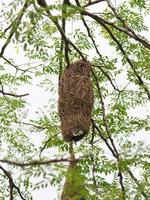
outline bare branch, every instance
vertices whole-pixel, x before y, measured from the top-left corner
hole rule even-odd
[[[24,97],[30,94],[27,94],[29,93],[19,95],[17,94],[5,92],[2,84],[0,80],[0,84],[2,89],[0,91],[1,94],[5,96],[10,96],[19,98],[17,97]]]
[[[23,124],[28,126],[32,126],[37,129],[40,129],[42,131],[46,129],[46,127],[43,127],[29,122],[21,122],[23,121],[19,122],[15,121],[14,123]]]
[[[92,6],[92,5],[102,2],[106,1],[104,0],[97,0],[93,1],[89,0],[89,2],[82,7],[85,7]]]
[[[10,24],[3,32],[5,33],[10,29],[11,29],[12,24]]]
[[[28,70],[29,69],[25,69],[25,70],[18,67],[20,66],[18,66],[8,59],[6,57],[2,56],[3,59],[10,65],[16,69],[16,71],[18,71],[27,72]]]
[[[11,175],[9,171],[5,170],[0,164],[0,168],[7,177],[9,180],[9,184],[10,196],[10,200],[13,200],[14,199],[13,194],[14,189],[18,190],[17,191],[17,192],[22,200],[26,200],[22,195],[20,190],[18,186],[16,186]]]
[[[14,165],[20,167],[35,166],[33,167],[43,165],[48,165],[53,163],[66,162],[73,162],[73,161],[69,159],[71,158],[60,158],[62,159],[58,159],[42,160],[43,159],[39,160],[35,160],[28,162],[26,162],[12,161],[4,159],[0,159],[0,162],[5,163],[12,165]],[[79,159],[75,159],[76,162],[81,160]]]
[[[28,93],[24,94],[19,94],[21,95],[11,93],[5,92],[2,90],[0,90],[0,94],[1,93],[5,96],[10,96],[19,98],[17,97],[24,97],[30,95]]]

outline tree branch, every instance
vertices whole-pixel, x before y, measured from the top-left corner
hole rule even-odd
[[[147,48],[150,49],[150,45],[149,41],[148,41],[144,38],[139,35],[138,35],[133,31],[135,30],[133,30],[129,27],[128,27],[126,22],[119,14],[113,5],[110,0],[106,0],[107,3],[110,8],[113,12],[117,19],[121,22],[123,26],[128,32],[128,34],[136,40],[140,42],[142,44]]]
[[[57,132],[54,136],[53,134],[53,137],[49,137],[45,142],[45,143],[41,149],[39,153],[39,157],[41,157],[42,152],[45,150],[50,141],[58,135],[58,134]]]
[[[120,161],[120,156],[118,151],[115,145],[112,136],[111,138],[111,134],[108,123],[107,122],[107,118],[105,110],[105,105],[103,99],[103,98],[100,87],[98,81],[97,77],[96,76],[92,70],[93,75],[95,79],[98,91],[99,96],[100,98],[102,110],[103,120],[104,126],[112,147],[110,149],[110,145],[105,137],[102,137],[101,135],[103,134],[100,134],[101,138],[102,138],[108,147],[111,151],[114,157],[116,158],[118,166],[118,170],[119,182],[121,187],[122,193],[122,197],[124,200],[126,199],[125,196],[125,189],[123,181],[123,175],[121,170]],[[98,126],[97,129],[98,131]]]
[[[116,159],[118,164],[118,168],[119,172],[118,172],[120,187],[121,185],[122,196],[124,200],[126,199],[125,196],[125,189],[123,181],[123,176],[121,170],[121,168],[119,166],[119,158],[117,154],[116,156],[116,153],[114,149],[115,148],[112,148],[108,141],[103,135],[99,128],[95,123],[93,119],[92,118],[92,123],[94,127],[97,131],[99,134],[101,138],[105,143],[111,152],[112,154]]]
[[[48,16],[55,25],[60,33],[64,41],[68,44],[73,47],[74,51],[75,49],[81,57],[81,58],[85,60],[85,56],[83,54],[78,48],[71,40],[67,38],[63,30],[59,24],[57,19],[55,18],[54,17],[48,9],[47,9],[48,7],[45,1],[46,0],[37,0],[38,4],[44,8],[48,15]]]
[[[60,51],[62,54],[63,50],[65,51],[64,55],[65,53],[65,60],[67,64],[67,66],[68,68],[70,64],[69,55],[69,46],[67,42],[63,40],[63,38],[61,35],[61,42]],[[70,3],[69,0],[63,0],[62,9],[62,30],[63,30],[65,34],[66,30],[65,32],[66,28],[65,30],[66,24],[66,16],[67,6],[71,4]],[[59,83],[60,81],[61,76],[63,65],[63,60],[61,56],[59,59]],[[64,44],[65,44],[65,48],[64,49]]]
[[[11,30],[9,35],[5,43],[1,49],[0,56],[1,58],[3,55],[5,50],[9,43],[10,43],[11,39],[19,26],[19,25],[24,14],[24,13],[31,3],[30,4],[28,0],[25,1],[27,2],[25,2],[23,7],[16,18],[15,19],[12,23],[11,26]],[[10,25],[8,28],[10,29]],[[6,33],[6,30],[5,31]]]
[[[13,123],[23,124],[29,126],[31,126],[37,129],[41,129],[39,130],[42,131],[46,129],[46,127],[43,127],[29,122],[25,122],[21,121],[22,122],[16,121]]]
[[[22,162],[16,161],[12,161],[5,159],[0,159],[1,164],[2,163],[6,163],[12,165],[19,166],[17,167],[22,167],[35,166],[33,167],[43,165],[48,165],[53,163],[66,162],[74,162],[74,161],[76,162],[82,160],[79,158],[80,159],[76,159],[73,161],[69,158],[60,158],[62,159],[58,159],[42,160],[33,160],[29,162]]]
[[[62,10],[62,28],[65,34],[66,34],[66,20],[65,17],[66,19],[66,14],[68,5],[70,5],[70,4],[69,0],[65,0],[63,1]],[[69,51],[69,47],[68,42],[65,41],[65,58],[67,65],[68,68],[70,66],[69,53],[68,55]],[[63,41],[63,38],[62,39]]]
[[[0,94],[1,93],[5,96],[10,96],[19,98],[17,97],[24,97],[30,95],[28,93],[24,94],[19,94],[21,95],[11,93],[5,92],[2,90],[0,90]]]
[[[28,69],[24,69],[26,70],[20,68],[15,64],[5,57],[3,56],[1,57],[10,65],[16,69],[16,71],[21,71],[25,73],[27,70],[28,72]]]
[[[94,120],[92,118],[91,121],[93,126],[99,134],[99,135],[101,138],[105,143],[108,148],[111,152],[114,157],[116,158],[116,154],[111,146],[108,141],[107,138],[105,138],[102,132],[96,124]]]
[[[106,24],[111,25],[115,28],[118,27],[112,23],[109,22],[98,16],[84,10],[82,10],[79,12],[83,15],[86,15],[92,18],[97,21],[100,25],[104,27],[105,29],[109,34],[114,41],[117,45],[125,58],[133,71],[137,79],[139,86],[141,86],[146,93],[150,101],[150,92],[148,88],[145,84],[143,80],[142,79],[142,78],[137,72],[133,64],[127,55],[122,45],[119,41],[115,36],[113,33]],[[76,0],[78,8],[79,6],[80,8],[80,4],[78,0]],[[119,27],[118,31],[120,29]]]
[[[124,50],[122,45],[112,32],[108,27],[109,26],[107,26],[103,23],[100,24],[107,30],[107,31],[111,37],[115,42],[118,46],[120,50],[126,59],[131,68],[134,73],[135,77],[136,76],[139,86],[141,86],[146,93],[150,101],[150,92],[148,88],[145,84],[143,80],[142,79],[142,78],[138,73],[135,68],[133,64],[127,55],[125,51],[126,50]]]
[[[82,14],[81,12],[81,18],[85,27],[87,31],[88,35],[90,38],[93,44],[97,54],[98,54],[99,58],[101,59],[105,66],[105,64],[101,54],[100,53],[96,43],[92,35],[89,27],[85,20],[83,15]],[[120,92],[120,90],[116,87],[108,73],[100,67],[98,67],[105,76],[110,82],[112,86],[115,90]],[[79,6],[80,8],[80,4],[78,0],[75,0],[78,7]]]
[[[110,145],[108,141],[103,135],[99,128],[95,123],[93,119],[92,118],[92,123],[95,128],[98,132],[101,138],[105,143],[111,152],[114,157],[116,158],[118,165],[118,173],[119,181],[121,188],[123,196],[123,199],[125,199],[125,189],[123,181],[123,176],[120,163],[121,161],[120,155],[115,145],[113,138],[111,136],[107,122],[107,120],[105,112],[105,108],[103,99],[100,88],[97,77],[96,76],[93,71],[93,74],[95,78],[96,83],[99,95],[101,100],[102,108],[103,117],[103,121],[106,131],[108,135],[108,139],[109,139],[111,143],[112,144]],[[131,177],[135,182],[138,186],[139,188],[141,188],[139,183],[138,182],[138,181],[134,176],[130,169],[127,170]],[[148,200],[147,197],[146,193],[144,192],[145,191],[140,189],[142,196],[143,194],[143,198],[144,196],[146,200]],[[113,146],[111,148],[111,145]]]
[[[138,36],[134,33],[134,35],[132,30],[132,32],[128,30],[127,31],[127,26],[126,29],[119,27],[112,22],[110,22],[103,18],[99,16],[93,14],[85,10],[81,10],[83,11],[79,11],[84,15],[86,15],[97,21],[99,24],[103,23],[111,26],[115,29],[124,33],[129,36],[135,40],[139,42],[145,47],[149,49],[150,49],[150,43],[145,39],[142,38],[144,37]]]
[[[16,186],[11,175],[9,171],[5,170],[0,164],[0,168],[7,177],[9,180],[9,184],[10,196],[10,200],[14,200],[13,194],[13,190],[16,189],[17,191],[17,192],[22,200],[26,200],[22,195],[20,190],[18,186]]]
[[[82,7],[85,7],[92,6],[92,5],[102,2],[106,1],[104,0],[97,0],[93,1],[89,0],[89,2]]]
[[[27,94],[29,93],[19,95],[17,94],[5,92],[2,84],[0,80],[0,84],[2,89],[0,91],[1,94],[5,96],[10,96],[19,98],[17,97],[24,97],[30,94]]]
[[[141,193],[143,196],[143,198],[144,196],[146,200],[148,200],[148,196],[147,195],[144,191],[143,188],[136,177],[134,175],[130,169],[128,169],[128,172],[130,176],[134,181],[138,187],[141,192]]]
[[[93,184],[94,184],[97,195],[98,195],[98,186],[96,180],[96,166],[94,160],[95,159],[94,156],[95,155],[94,150],[94,142],[95,132],[95,128],[93,124],[92,125],[92,135],[90,143],[91,145],[91,153],[90,158],[91,156],[92,170],[92,176]]]

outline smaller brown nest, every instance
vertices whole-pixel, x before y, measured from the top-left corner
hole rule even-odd
[[[61,128],[63,136],[66,141],[77,141],[84,137],[84,135],[88,133],[90,126],[91,113],[93,105],[93,96],[92,83],[90,79],[90,75],[91,63],[88,61],[82,60],[80,60],[70,64],[69,68],[65,69],[60,81],[59,90],[58,110],[60,118],[61,124]]]

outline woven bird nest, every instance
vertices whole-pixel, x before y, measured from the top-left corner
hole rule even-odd
[[[59,87],[59,91],[58,110],[60,118],[61,124],[61,128],[63,136],[66,141],[77,141],[84,137],[84,135],[88,133],[90,126],[91,113],[93,105],[93,95],[92,84],[90,78],[90,71],[91,65],[89,61],[80,60],[70,64],[69,68],[66,68],[61,78]]]

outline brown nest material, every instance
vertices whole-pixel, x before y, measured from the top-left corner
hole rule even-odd
[[[59,91],[58,110],[60,118],[61,124],[61,128],[63,136],[66,141],[77,141],[84,137],[84,135],[88,133],[90,126],[91,122],[91,113],[93,105],[93,96],[92,83],[90,79],[90,75],[91,63],[88,61],[80,60],[70,64],[69,68],[66,68],[61,78],[59,87]]]

